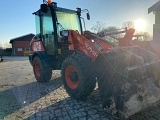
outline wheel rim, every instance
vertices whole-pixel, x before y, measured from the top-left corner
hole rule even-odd
[[[37,77],[40,77],[41,73],[40,70],[40,66],[38,62],[36,61],[34,65],[35,73]]]
[[[67,68],[65,72],[65,78],[68,85],[71,89],[76,89],[78,86],[79,81],[78,83],[78,77],[77,73],[76,69],[72,66],[71,66],[67,67]],[[71,78],[72,74],[76,74],[77,76],[77,77]]]

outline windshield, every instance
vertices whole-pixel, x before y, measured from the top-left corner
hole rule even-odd
[[[57,18],[58,23],[60,23],[62,28],[69,30],[77,30],[80,34],[81,32],[79,20],[77,13],[72,13],[60,12],[58,11],[56,12]]]

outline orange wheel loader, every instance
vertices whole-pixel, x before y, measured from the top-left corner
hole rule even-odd
[[[114,45],[109,42],[101,37],[100,35],[92,33],[83,29],[84,21],[81,15],[82,12],[86,12],[87,18],[89,21],[90,17],[88,10],[79,8],[76,10],[72,10],[64,8],[58,7],[56,2],[46,1],[41,5],[39,10],[33,13],[36,19],[36,34],[31,41],[31,45],[32,51],[29,57],[30,62],[33,67],[35,77],[38,82],[48,82],[51,78],[52,74],[52,70],[61,70],[61,78],[63,82],[64,87],[67,93],[72,97],[76,99],[83,99],[89,96],[93,91],[97,81],[98,85],[99,92],[102,98],[103,108],[107,111],[112,115],[118,118],[125,118],[130,116],[145,108],[159,100],[160,96],[159,94],[160,88],[159,69],[159,60],[156,54],[147,51],[138,46],[134,46],[130,43],[133,37],[135,29],[130,29],[118,32],[110,33],[106,33],[103,35],[107,36],[120,33],[125,33],[124,37],[117,40],[119,41],[118,45]]]

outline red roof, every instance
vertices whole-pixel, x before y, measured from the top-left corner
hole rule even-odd
[[[35,35],[31,33],[26,35],[25,35],[11,39],[9,43],[13,43],[13,41],[31,41],[31,40]]]

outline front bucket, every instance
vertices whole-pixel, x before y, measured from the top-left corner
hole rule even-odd
[[[117,95],[119,96],[119,101],[118,99],[116,100],[117,104],[121,101],[121,106],[122,106],[121,108],[117,108],[117,109],[119,113],[120,115],[121,113],[120,117],[124,117],[127,118],[132,115],[152,105],[158,101],[160,100],[160,89],[149,79],[151,78],[147,78],[143,84],[138,84],[134,86],[137,90],[135,92],[131,91],[134,89],[130,89],[130,92],[132,93],[125,94],[121,94]],[[126,85],[122,86],[123,87]]]
[[[98,76],[97,76],[99,88],[100,96],[101,94],[104,109],[116,117],[123,118],[127,118],[132,115],[150,106],[156,102],[160,100],[160,90],[159,86],[160,86],[159,82],[160,80],[158,75],[160,75],[160,63],[158,59],[155,54],[149,52],[144,50],[139,47],[127,47],[123,48],[115,48],[113,49],[109,52],[104,54],[100,54],[96,60],[96,64]]]

